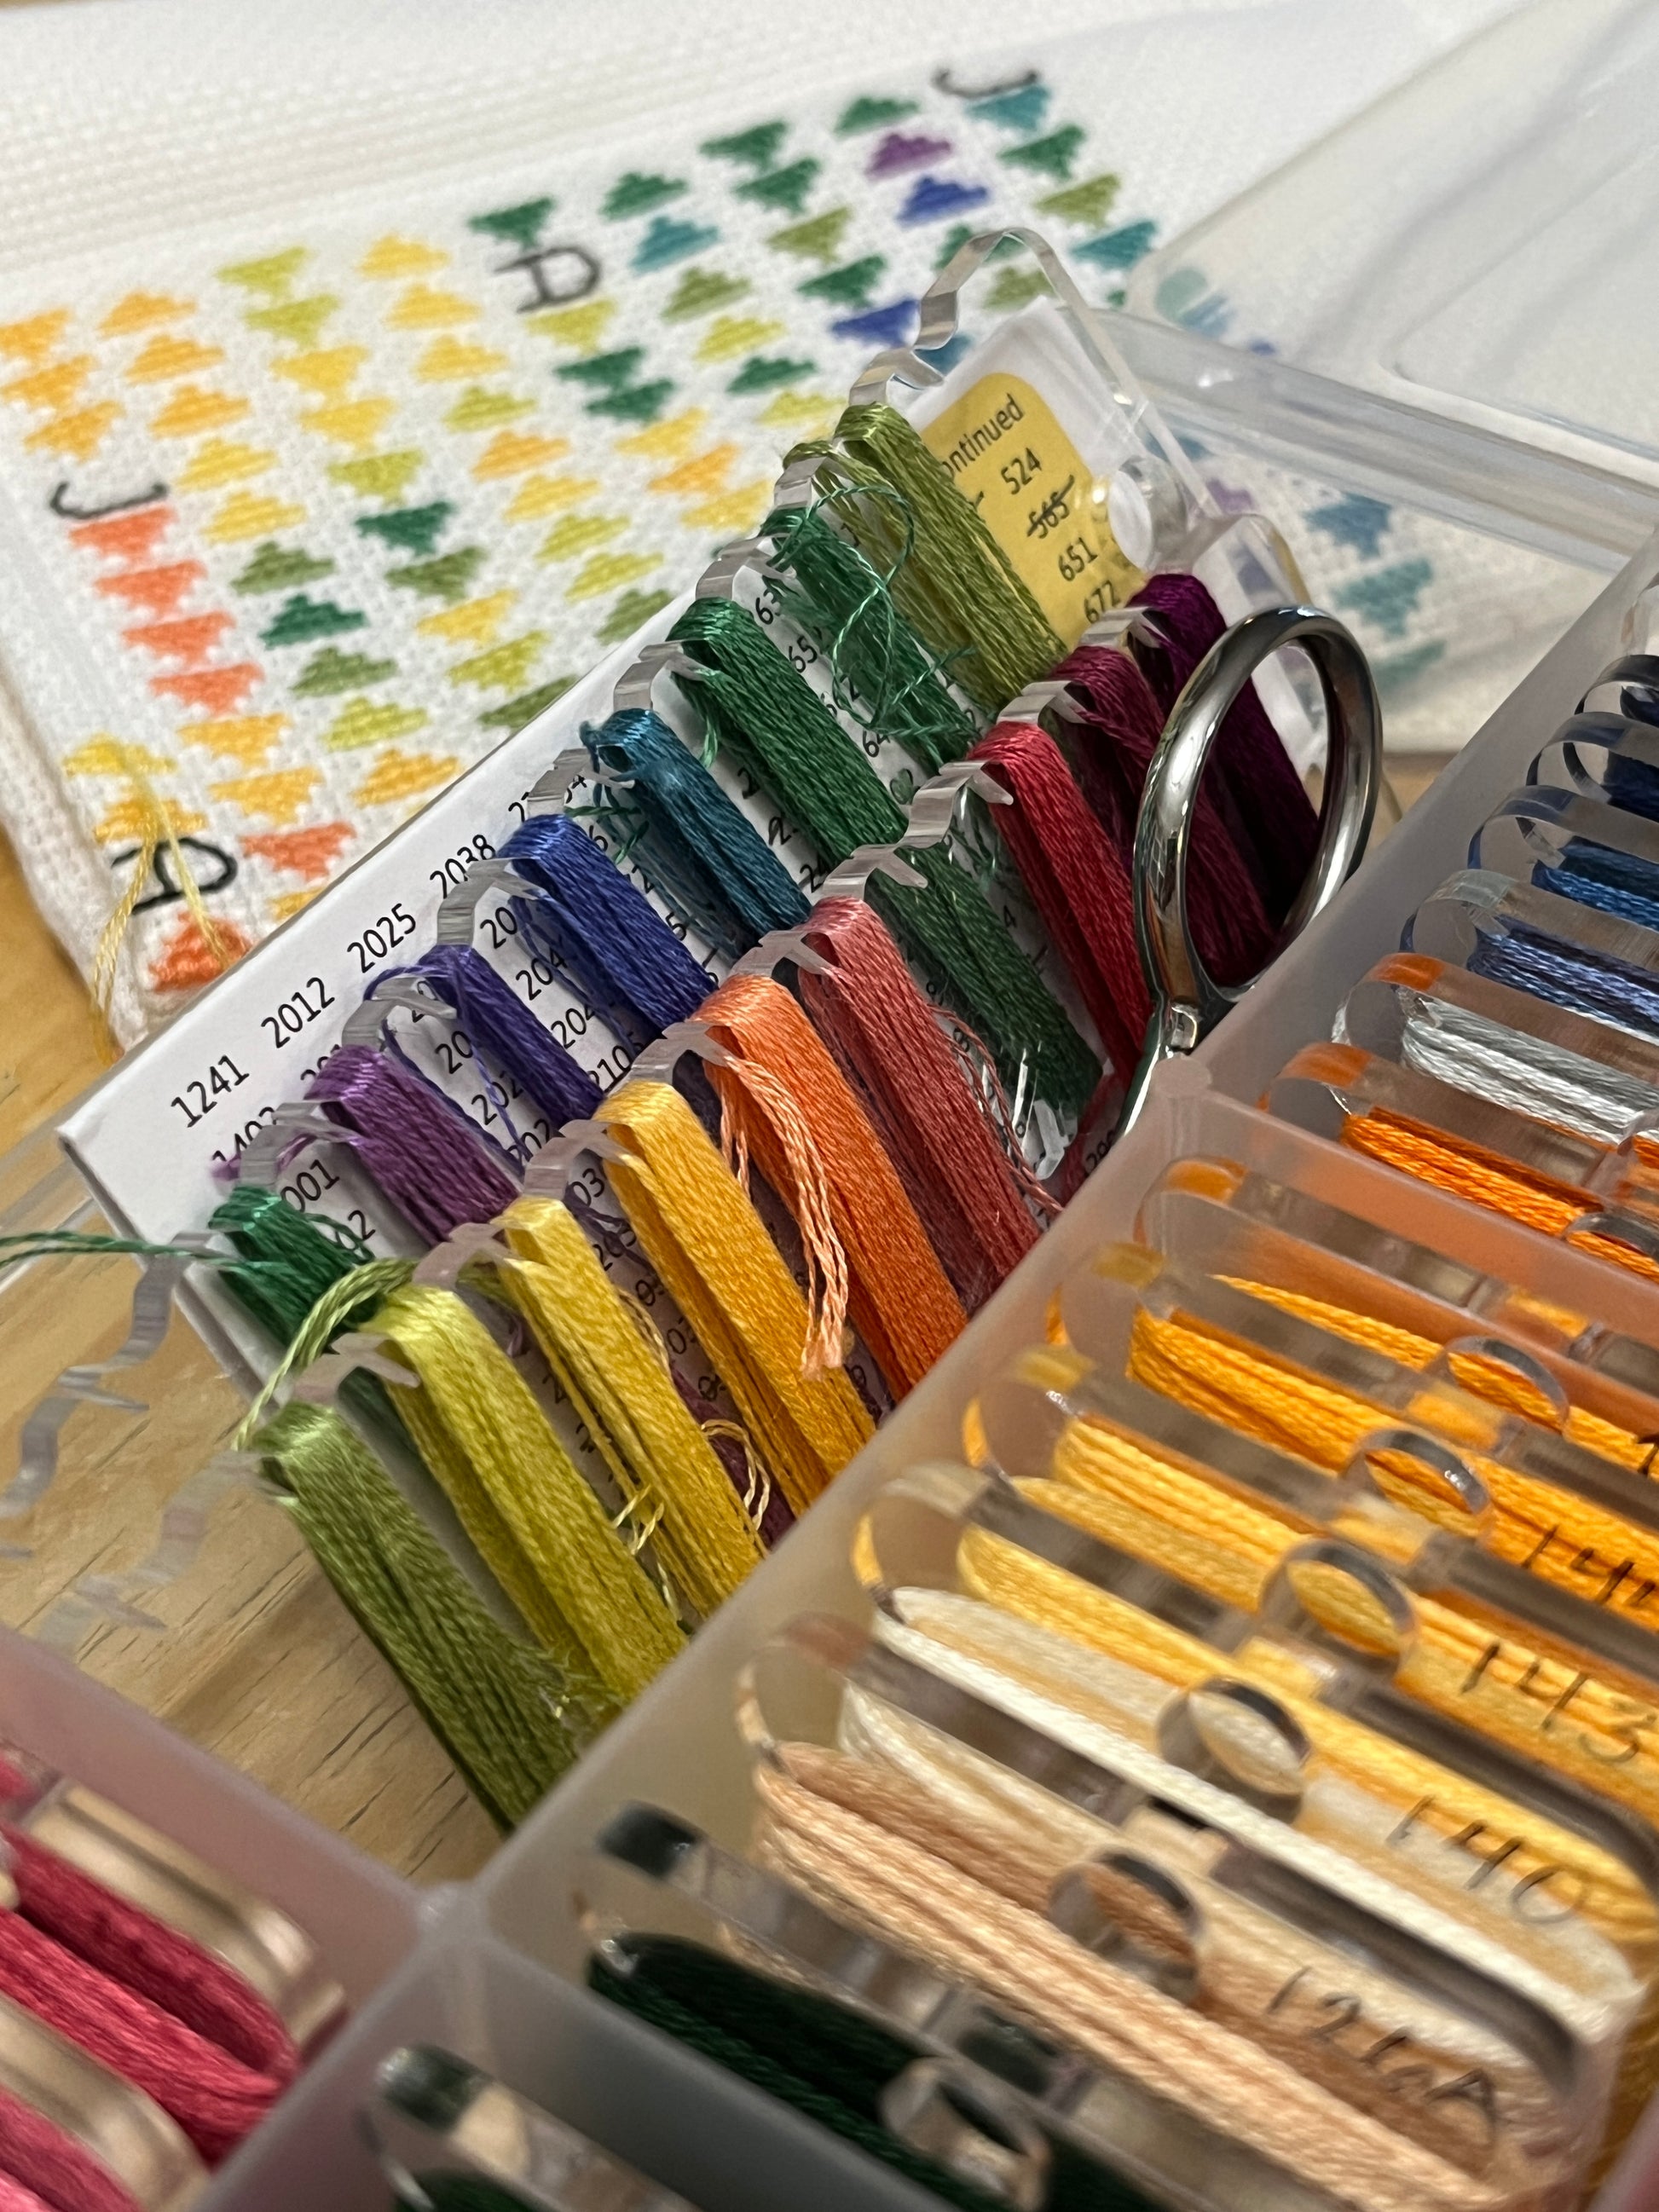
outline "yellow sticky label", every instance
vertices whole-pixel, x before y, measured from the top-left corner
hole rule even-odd
[[[1042,395],[1018,375],[995,374],[982,378],[921,432],[927,447],[949,467],[957,489],[973,501],[1015,568],[1068,647],[1107,610],[1127,600],[1144,579],[1120,550],[1108,523],[1103,484],[1098,499],[1095,480]]]

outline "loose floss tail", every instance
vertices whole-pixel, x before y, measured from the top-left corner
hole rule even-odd
[[[828,1051],[793,998],[769,976],[732,977],[706,1000],[701,1018],[732,1056],[728,1064],[711,1063],[709,1076],[720,1098],[729,1149],[754,1154],[767,1178],[794,1212],[805,1237],[811,1214],[798,1159],[803,1147],[821,1167],[834,1235],[846,1255],[851,1317],[896,1399],[906,1395],[959,1335],[966,1319],[896,1171]]]
[[[1025,1201],[1034,1181],[1019,1172],[997,1136],[885,926],[873,910],[857,900],[821,899],[806,931],[807,944],[830,964],[820,973],[800,972],[799,990],[813,1024],[860,1097],[955,1289],[969,1310],[976,1310],[1036,1241],[1040,1231]]]
[[[956,702],[932,657],[899,612],[884,575],[836,526],[826,509],[846,502],[847,495],[833,495],[807,507],[777,509],[761,531],[773,545],[775,566],[788,578],[779,593],[784,610],[811,636],[830,663],[839,706],[866,727],[899,744],[930,775],[966,751],[977,733],[974,718]],[[896,501],[897,521],[907,524],[903,503]],[[898,566],[909,556],[908,540]]]
[[[629,1702],[680,1648],[684,1637],[656,1589],[571,1462],[518,1370],[465,1302],[454,1293],[411,1285],[390,1294],[370,1322],[412,1366],[421,1387],[399,1392],[399,1411],[428,1465],[453,1498],[465,1524],[486,1500],[495,1525],[490,1547],[501,1557],[505,1534],[515,1583],[534,1589],[531,1610],[545,1621],[549,1605],[586,1662],[570,1663],[571,1674],[590,1673],[618,1702]],[[519,1602],[519,1591],[502,1576],[504,1588]],[[559,1642],[543,1638],[559,1658]]]
[[[1218,803],[1234,843],[1252,866],[1269,920],[1276,928],[1290,910],[1308,875],[1317,839],[1318,817],[1252,684],[1246,685],[1224,720],[1212,757]],[[1135,641],[1134,652],[1165,715],[1200,660],[1223,635],[1226,624],[1208,591],[1194,576],[1162,573],[1149,578],[1131,602],[1154,613],[1169,641],[1162,647]]]
[[[852,405],[844,410],[828,453],[834,470],[873,496],[846,504],[848,526],[870,555],[891,573],[893,594],[909,623],[949,666],[952,676],[982,709],[995,714],[1018,691],[1046,673],[1062,656],[1066,647],[973,504],[957,490],[948,467],[931,453],[909,422],[893,407],[882,404]],[[914,540],[914,552],[903,558],[904,536],[891,512],[895,492],[902,501]]]
[[[810,1323],[805,1303],[754,1209],[688,1105],[669,1085],[629,1080],[607,1102],[602,1114],[607,1131],[631,1157],[609,1164],[610,1180],[652,1265],[696,1336],[728,1392],[763,1464],[796,1514],[803,1512],[870,1437],[873,1425],[847,1376],[836,1367],[811,1380],[805,1374]]]
[[[1035,724],[1003,722],[974,748],[972,755],[1010,794],[1010,803],[988,809],[1054,942],[1066,963],[1115,1071],[1126,1078],[1139,1059],[1152,1006],[1136,946],[1130,878],[1100,824],[1088,808],[1054,739]]]
[[[1064,725],[1063,741],[1079,787],[1127,872],[1133,871],[1136,826],[1147,773],[1162,734],[1164,715],[1141,671],[1125,651],[1082,646],[1054,671],[1087,705],[1082,720]],[[1273,936],[1255,880],[1228,831],[1207,775],[1201,784],[1193,821],[1191,858],[1186,878],[1188,913],[1195,942],[1212,975],[1224,983],[1243,982],[1258,973],[1272,952]]]
[[[532,816],[504,842],[500,854],[537,888],[539,896],[515,897],[512,906],[526,939],[569,979],[577,994],[635,1051],[676,1021],[690,1018],[711,980],[639,890],[570,817]]]
[[[429,1244],[443,1241],[463,1222],[491,1219],[513,1200],[516,1188],[459,1112],[393,1057],[370,1046],[337,1047],[312,1079],[307,1096],[319,1103],[385,1195]]]
[[[799,927],[810,911],[810,902],[771,848],[674,731],[653,712],[618,710],[597,726],[585,726],[582,736],[597,767],[629,779],[628,804],[647,823],[646,864],[659,851],[681,897],[698,912],[724,916],[735,927],[734,958],[772,931]]]
[[[557,1201],[526,1196],[509,1208],[501,1224],[515,1257],[497,1262],[501,1278],[586,1430],[635,1511],[655,1514],[653,1549],[691,1608],[706,1618],[732,1594],[763,1556],[760,1540],[708,1437],[687,1409],[671,1378],[665,1351],[657,1358],[570,1212]]]

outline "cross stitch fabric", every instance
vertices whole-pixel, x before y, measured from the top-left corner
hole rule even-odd
[[[716,545],[758,523],[781,450],[829,427],[861,361],[912,332],[915,296],[963,234],[1003,220],[1054,234],[1103,301],[1145,252],[1492,7],[1324,9],[1304,0],[1216,9],[1068,8],[1089,32],[1011,53],[974,52],[994,17],[980,7],[890,24],[887,9],[840,12],[836,73],[860,49],[871,66],[826,94],[823,27],[641,9],[608,33],[592,9],[285,9],[281,36],[165,0],[93,3],[0,22],[18,193],[0,264],[0,543],[10,586],[1,611],[0,801],[43,910],[85,968],[161,806],[212,915],[218,946],[205,941],[161,852],[129,932],[112,1013],[127,1040],[307,901],[448,780],[534,714],[690,580]],[[1223,499],[1272,501],[1316,586],[1349,614],[1397,690],[1440,656],[1457,607],[1430,590],[1437,562],[1380,504],[1232,477],[1214,457]],[[105,77],[73,93],[45,71],[91,27]],[[992,314],[1032,297],[1030,272],[1010,263],[981,295]],[[74,157],[95,114],[110,161]]]

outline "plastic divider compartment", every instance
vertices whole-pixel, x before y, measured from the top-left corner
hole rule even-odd
[[[257,1379],[190,1286],[155,1316],[162,1334],[144,1358],[99,1372],[131,1331],[142,1264],[131,1255],[72,1255],[0,1263],[0,1493],[20,1475],[25,1429],[69,1369],[86,1368],[103,1398],[61,1396],[52,1480],[30,1506],[20,1493],[0,1513],[0,1622],[75,1657],[89,1675],[227,1758],[287,1803],[342,1832],[350,1825],[380,1856],[397,1862],[425,1798],[431,1878],[476,1868],[482,1820],[446,1757],[326,1578],[290,1514],[249,1480],[227,1480],[210,1468],[242,1417]],[[43,1130],[0,1162],[0,1231],[9,1235],[70,1228],[106,1233],[108,1217],[50,1130]],[[366,1824],[337,1748],[391,1727],[401,1732],[390,1782]],[[167,1545],[161,1582],[137,1574]],[[287,1676],[289,1695],[273,1697],[271,1675]]]
[[[1346,994],[1376,960],[1400,948],[1402,929],[1416,908],[1453,873],[1468,866],[1474,833],[1527,775],[1531,762],[1613,659],[1647,639],[1647,611],[1637,605],[1659,576],[1659,534],[1647,542],[1487,721],[1321,919],[1278,959],[1240,1007],[1193,1055],[1220,1091],[1242,1100],[1257,1101],[1301,1046],[1330,1038],[1334,1019]]]
[[[422,1922],[421,1893],[337,1837],[291,1810],[259,1786],[94,1681],[66,1660],[22,1637],[0,1630],[0,1738],[208,1859],[219,1870],[282,1909],[314,1941],[355,2011],[391,1978],[416,1947]]]
[[[469,1906],[459,1895],[419,1958],[339,2037],[325,2059],[292,2090],[270,2119],[216,2175],[195,2212],[273,2212],[302,2203],[308,2212],[376,2212],[391,2197],[357,2124],[381,2058],[405,2042],[434,2042],[479,2066],[704,2212],[939,2212],[938,2200],[818,2126],[603,2000],[516,1955],[472,1927]]]

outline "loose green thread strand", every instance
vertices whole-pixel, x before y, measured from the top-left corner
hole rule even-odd
[[[784,608],[823,652],[832,672],[837,707],[862,726],[896,741],[931,775],[969,750],[981,733],[974,718],[954,699],[936,663],[899,611],[890,585],[910,555],[908,515],[899,513],[906,539],[893,572],[882,573],[835,526],[824,508],[842,502],[844,495],[834,494],[808,507],[780,510],[769,518],[762,532],[772,542],[775,566],[789,578],[778,594]]]
[[[507,1632],[495,1618],[374,1455],[336,1412],[294,1402],[261,1427],[260,1414],[280,1376],[317,1357],[340,1331],[410,1272],[406,1261],[368,1261],[364,1243],[344,1223],[299,1214],[278,1193],[240,1185],[216,1209],[210,1225],[231,1240],[234,1254],[187,1252],[192,1261],[218,1266],[227,1285],[274,1340],[289,1346],[276,1376],[239,1429],[236,1442],[258,1453],[331,1586],[404,1685],[425,1721],[497,1826],[509,1827],[523,1818],[576,1757],[582,1742],[568,1717],[574,1693],[568,1675],[548,1657]],[[185,1248],[72,1231],[0,1240],[0,1249],[19,1257],[82,1255],[185,1256]],[[347,1386],[368,1413],[395,1428],[386,1395],[370,1377],[356,1376]]]
[[[1067,649],[974,505],[957,490],[948,467],[930,452],[908,419],[887,404],[861,404],[844,409],[832,442],[805,445],[789,457],[830,457],[836,475],[863,492],[896,490],[902,497],[915,538],[915,556],[901,564],[897,557],[903,535],[887,501],[879,497],[853,502],[848,524],[872,562],[892,574],[894,597],[905,617],[951,668],[953,678],[984,711],[995,714],[1019,691],[1049,672]]]
[[[834,867],[861,845],[893,845],[905,833],[907,817],[827,706],[773,647],[750,613],[729,600],[695,600],[672,631],[705,672],[683,686],[715,741],[725,745],[775,798],[811,843],[821,864]],[[1099,1066],[1039,976],[969,878],[940,848],[906,855],[927,880],[925,887],[872,886],[877,903],[915,950],[948,1004],[988,1043],[1011,1089],[1030,1089],[1061,1112],[1080,1113],[1099,1079]]]

